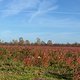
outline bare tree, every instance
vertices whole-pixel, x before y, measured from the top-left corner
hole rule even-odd
[[[24,44],[24,40],[23,37],[20,37],[19,40],[19,44],[22,44],[20,45]]]
[[[28,45],[30,45],[30,41],[28,40],[27,39],[24,43]]]
[[[14,40],[13,38],[12,43],[13,44],[18,44],[18,40]]]
[[[40,45],[41,43],[41,42],[40,38],[37,38],[36,44]]]
[[[41,45],[45,45],[46,43],[43,41],[41,41]]]
[[[52,40],[48,40],[47,43],[48,45],[52,45],[52,43],[53,45]]]

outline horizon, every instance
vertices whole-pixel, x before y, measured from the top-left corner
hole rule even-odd
[[[80,0],[48,0],[6,0],[0,0],[0,39],[8,42],[14,39],[19,39],[19,37],[23,37],[25,41],[26,39],[32,41],[30,42],[34,42],[38,36],[41,40],[45,41],[51,40],[56,43],[65,43],[70,42],[68,43],[73,43],[77,42],[80,43],[80,8]]]
[[[50,40],[52,42],[52,44],[64,44],[65,45],[65,44],[80,44],[80,42],[55,42],[54,40],[49,39],[45,41],[38,37],[37,38],[36,37],[34,41],[32,41],[28,39],[25,39],[23,37],[20,37],[17,39],[8,40],[8,41],[2,40],[2,39],[0,39],[0,43],[5,44],[5,43],[13,43],[14,44],[14,41],[17,41],[18,44],[20,38],[22,38],[24,42],[24,44],[26,44],[25,42],[26,42],[26,40],[28,40],[30,42],[31,45],[32,43],[36,43],[38,38],[40,40],[40,43],[42,43],[42,41],[45,42],[45,44],[47,44],[47,42]],[[15,40],[13,41],[13,40]]]

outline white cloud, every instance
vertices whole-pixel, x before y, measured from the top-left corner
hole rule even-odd
[[[56,1],[58,0],[12,0],[11,2],[10,0],[5,9],[5,10],[2,11],[2,15],[5,17],[6,16],[11,16],[19,14],[21,12],[26,12],[26,16],[27,15],[27,11],[28,12],[32,13],[32,16],[31,16],[29,21],[32,21],[33,19],[34,18],[40,14],[46,13],[52,10],[58,9],[57,8]]]
[[[9,3],[6,8],[3,12],[3,15],[6,16],[10,16],[15,15],[21,12],[26,9],[29,13],[30,8],[31,9],[36,8],[37,4],[39,0],[13,0],[10,2]]]
[[[80,15],[80,12],[63,12],[55,11],[50,13],[62,14],[71,14],[69,15],[75,14],[73,15],[77,14],[75,15]]]
[[[0,35],[0,36],[3,35],[1,36],[5,35],[3,36],[10,35],[12,32],[10,30],[5,30],[1,32]]]
[[[80,34],[80,32],[68,32],[67,30],[66,32],[59,32],[57,33],[57,32],[29,32],[30,33],[20,32],[18,34],[16,34],[17,32],[16,31],[4,30],[4,31],[1,31],[0,36],[1,39],[3,39],[4,41],[11,41],[12,39],[19,39],[19,37],[23,37],[25,40],[28,39],[28,40],[32,41],[32,42],[35,41],[38,36],[41,40],[43,40],[47,42],[47,40],[51,39],[51,40],[53,40],[53,42],[59,42],[60,44],[61,42],[80,42],[80,35],[79,34]],[[28,36],[27,38],[26,36]],[[74,37],[72,37],[73,35]],[[16,33],[14,34],[14,33]],[[15,34],[16,34],[16,35]],[[78,40],[77,40],[78,39]]]
[[[0,31],[0,38],[6,40],[7,39],[11,39],[12,34],[11,36],[12,32],[9,30],[3,30],[5,31]]]
[[[34,32],[30,33],[21,33],[16,36],[16,37],[20,37],[21,35],[25,40],[27,35],[28,36],[27,40],[28,39],[32,41],[35,41],[38,36],[41,40],[43,40],[47,42],[47,40],[51,39],[53,42],[74,42],[78,41],[79,42],[80,40],[80,35],[78,35],[80,32],[58,32],[60,33],[54,32],[44,32],[46,33],[42,32]],[[73,38],[71,37],[74,36]],[[77,35],[77,36],[76,37],[76,35]],[[78,40],[77,39],[78,37]]]
[[[21,12],[25,9],[29,10],[30,8],[34,8],[36,6],[37,0],[12,0],[12,2],[9,2],[9,3],[6,8],[3,12],[3,16],[10,16],[15,15]]]
[[[42,3],[41,1],[38,9],[35,13],[33,13],[29,21],[30,23],[33,19],[34,18],[40,14],[46,13],[52,11],[52,10],[56,10],[58,7],[56,4],[56,0],[42,0]]]

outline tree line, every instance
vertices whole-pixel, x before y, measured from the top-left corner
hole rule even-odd
[[[13,40],[9,42],[5,42],[1,40],[0,39],[0,44],[12,44],[17,45],[15,44],[20,45],[53,45],[53,44],[52,40],[48,40],[47,42],[44,41],[39,38],[38,39],[37,37],[35,42],[30,42],[29,40],[25,40],[23,39],[25,38],[21,37],[17,40],[18,39],[13,39]]]
[[[17,40],[18,39],[13,39],[13,40],[9,42],[5,42],[2,40],[0,40],[0,44],[6,45],[10,45],[8,44],[13,45],[43,45],[56,46],[74,46],[72,47],[77,46],[79,46],[80,48],[80,43],[75,42],[73,43],[69,43],[69,42],[64,44],[62,43],[63,44],[59,43],[55,43],[51,40],[49,40],[46,42],[40,39],[41,38],[36,38],[36,41],[34,42],[30,42],[29,40],[25,40],[23,39],[25,38],[21,37]]]

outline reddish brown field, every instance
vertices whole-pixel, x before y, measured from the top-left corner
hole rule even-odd
[[[8,54],[7,53],[8,58],[9,56],[13,56],[14,52],[17,56],[16,56],[12,59],[15,61],[19,60],[23,61],[23,63],[27,66],[43,66],[45,67],[54,66],[54,64],[65,66],[67,66],[71,69],[73,69],[74,74],[74,78],[75,80],[79,80],[80,78],[80,47],[68,47],[64,46],[66,47],[47,46],[33,46],[29,45],[31,46],[27,46],[11,45],[0,45],[0,48],[2,48],[6,50]],[[3,51],[0,51],[0,54],[3,54]],[[78,77],[78,79],[75,79],[75,77]]]
[[[44,57],[46,59],[43,59],[44,61],[45,62],[52,57],[52,58],[56,56],[56,61],[59,60],[59,61],[62,60],[66,61],[67,64],[70,65],[70,63],[73,59],[74,60],[74,56],[77,56],[76,57],[76,59],[78,63],[76,64],[80,64],[80,47],[63,47],[49,46],[26,46],[12,45],[0,45],[0,48],[4,48],[5,49],[10,53],[12,53],[16,51],[16,52],[20,51],[24,51],[23,52],[27,50],[31,53],[34,53],[34,58],[37,58],[42,57],[40,56],[41,54],[43,58]],[[66,55],[69,54],[69,53],[73,55],[75,55],[73,56],[68,57],[70,56],[67,57]],[[56,54],[53,56],[51,55]],[[1,50],[0,53],[1,55]]]

